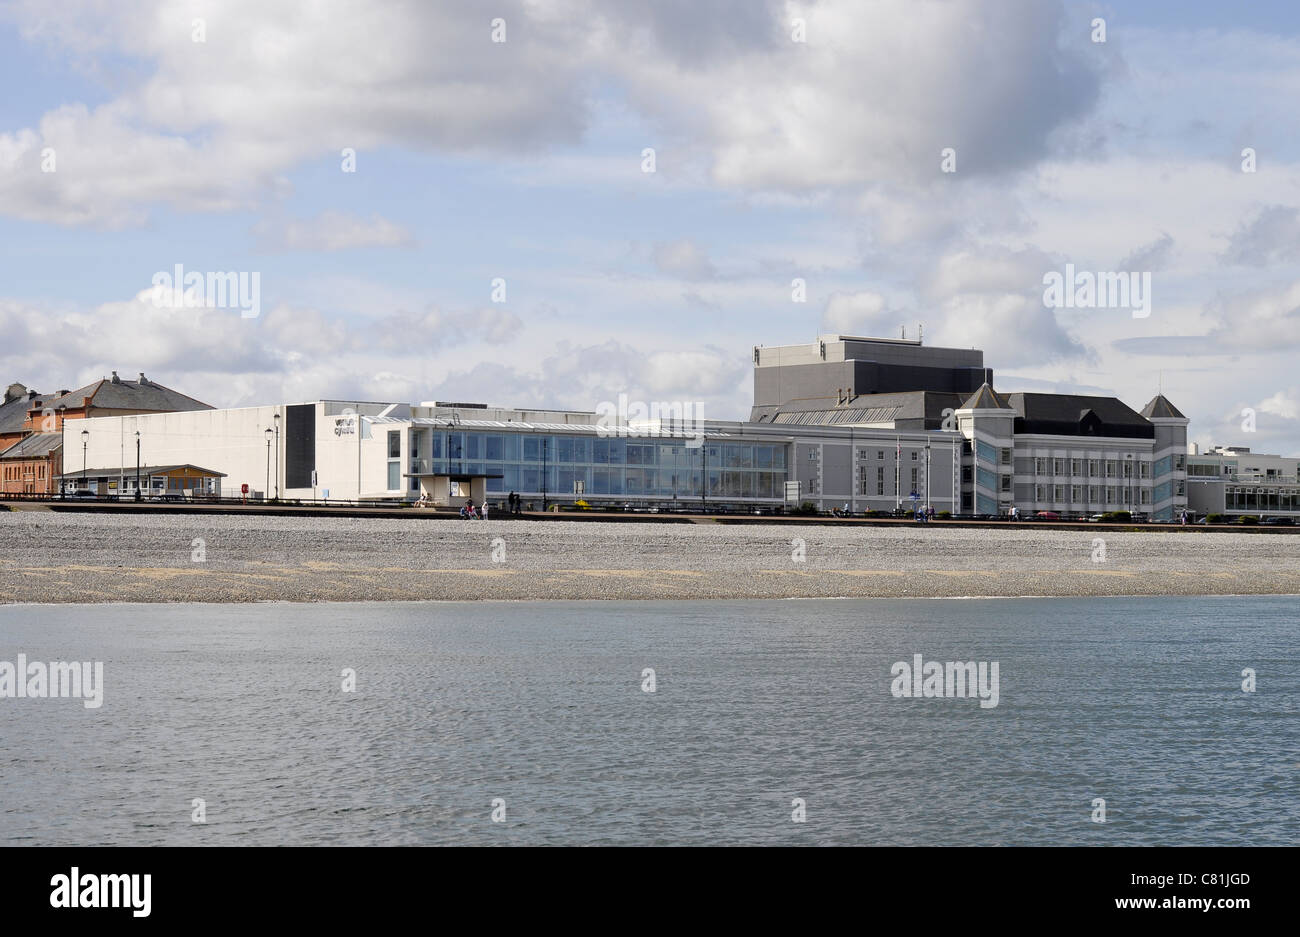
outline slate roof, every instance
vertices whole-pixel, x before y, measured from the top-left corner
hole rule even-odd
[[[69,392],[63,396],[55,396],[43,402],[43,406],[57,409],[61,404],[70,407],[80,407],[84,397],[91,397],[91,406],[96,408],[155,411],[187,411],[215,409],[211,406],[151,380],[120,380],[115,383],[110,379],[103,379]]]
[[[1142,416],[1148,418],[1154,417],[1159,418],[1187,418],[1165,397],[1159,394],[1148,402],[1141,412]]]
[[[1016,433],[1144,438],[1154,438],[1154,426],[1116,397],[1036,393],[1011,393],[1005,398],[1018,415],[1013,429]]]
[[[29,401],[29,397],[25,394],[13,400],[0,403],[0,433],[17,433],[22,431],[23,424],[26,417]]]
[[[1093,411],[1105,424],[1138,426],[1149,425],[1144,417],[1115,397],[1036,393],[1014,393],[1007,395],[1009,405],[1028,421],[1067,422],[1079,422],[1087,411]]]
[[[1009,405],[1005,396],[999,394],[986,382],[972,395],[962,403],[960,409],[1015,409]]]

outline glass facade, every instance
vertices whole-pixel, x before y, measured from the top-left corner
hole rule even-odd
[[[707,472],[707,498],[714,499],[742,498],[783,499],[787,473],[785,444],[709,441],[692,448],[681,439],[625,438],[435,430],[429,434],[429,459],[415,460],[415,472],[443,475],[472,474],[502,475],[485,481],[489,493],[572,495],[580,489],[583,496],[678,498],[701,497],[701,477]]]

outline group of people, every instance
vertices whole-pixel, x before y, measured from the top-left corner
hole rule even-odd
[[[467,500],[465,504],[460,510],[460,516],[464,519],[476,519],[487,520],[489,515],[489,506],[485,498],[478,510],[472,500]]]
[[[489,504],[485,498],[481,504],[476,506],[472,499],[467,499],[460,509],[459,513],[461,518],[487,520],[489,516]],[[507,499],[508,511],[509,515],[520,515],[522,510],[522,500],[520,495],[511,491]],[[423,495],[415,503],[417,507],[424,507],[432,504],[427,495]]]
[[[927,523],[935,518],[935,510],[933,506],[918,506],[915,513],[915,519],[917,523]]]

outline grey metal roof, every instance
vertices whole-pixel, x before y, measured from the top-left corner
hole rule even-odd
[[[54,450],[59,448],[62,443],[62,433],[36,433],[30,435],[11,446],[0,453],[0,459],[35,458],[42,458]]]
[[[409,424],[419,426],[429,426],[451,430],[508,430],[522,432],[553,433],[568,433],[630,438],[694,438],[696,434],[690,431],[674,432],[669,431],[657,432],[643,431],[625,427],[621,434],[614,427],[592,424],[526,422],[520,421],[474,420],[427,417],[400,418],[392,417],[362,417],[372,424]],[[723,436],[728,434],[709,429],[705,432],[709,436]]]
[[[778,412],[770,422],[776,424],[783,424],[803,426],[860,424],[873,423],[892,423],[905,411],[902,405],[859,408],[842,408],[826,410],[786,411]]]

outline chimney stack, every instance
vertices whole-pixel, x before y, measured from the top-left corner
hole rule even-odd
[[[117,372],[114,369],[111,373],[111,384],[120,384],[120,379]]]
[[[139,371],[138,384],[143,385],[147,384],[148,382],[144,373]]]

